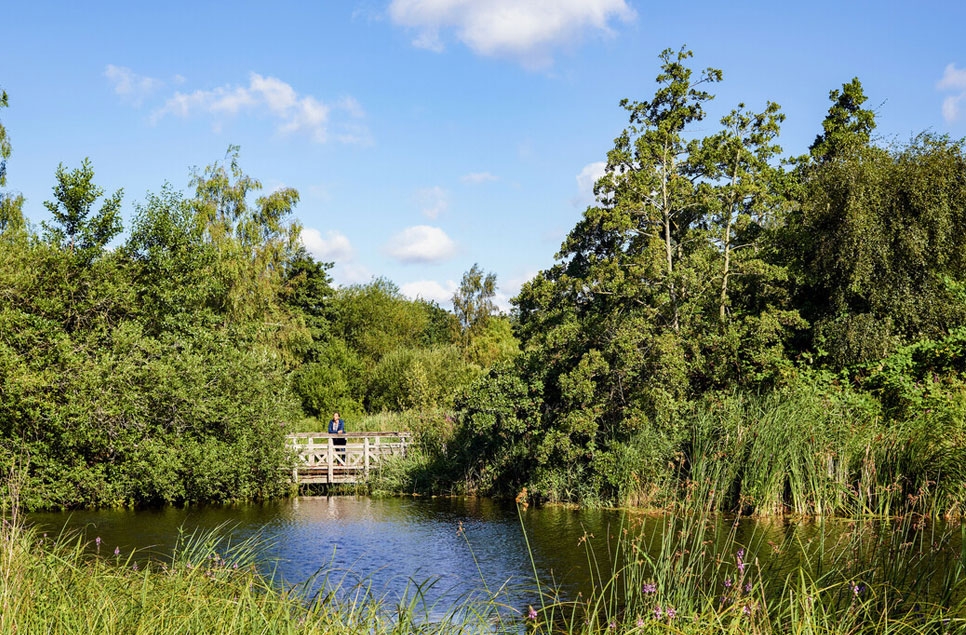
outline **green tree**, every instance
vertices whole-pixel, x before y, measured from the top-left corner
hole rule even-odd
[[[94,172],[90,160],[85,158],[80,168],[68,172],[62,164],[58,166],[55,176],[57,182],[53,189],[54,201],[45,201],[44,206],[53,214],[54,224],[42,223],[49,241],[71,252],[77,251],[89,258],[98,253],[115,237],[122,231],[120,212],[123,190],[118,190],[104,201],[98,211],[92,214],[94,203],[103,196],[104,190],[93,183]]]
[[[6,129],[1,120],[0,122],[0,187],[4,187],[7,183],[6,170],[6,162],[10,155],[12,150]],[[4,108],[9,107],[9,102],[8,95],[5,90],[0,89],[0,108]]]
[[[746,252],[759,252],[763,229],[780,204],[779,192],[775,187],[774,169],[771,162],[782,150],[775,142],[784,116],[776,103],[769,103],[762,113],[747,111],[743,103],[722,119],[723,131],[704,140],[699,151],[702,168],[710,182],[707,191],[713,237],[721,252],[721,264],[718,301],[718,317],[723,322],[732,305],[729,284],[733,277],[748,274],[740,269],[744,262],[735,258]]]
[[[270,326],[284,322],[278,315],[284,313],[282,288],[285,282],[286,265],[293,261],[299,249],[300,224],[291,218],[300,196],[294,188],[283,188],[250,201],[250,196],[262,188],[261,183],[243,172],[239,165],[239,147],[230,146],[227,155],[228,165],[216,163],[193,175],[191,182],[196,194],[191,202],[206,239],[218,254],[215,276],[224,290],[222,309],[227,317],[240,323],[249,323],[257,317],[268,331],[278,335],[283,334]]]
[[[809,340],[802,345],[835,368],[881,359],[900,347],[924,338],[941,338],[963,322],[965,308],[950,287],[964,280],[963,239],[959,228],[966,212],[963,142],[924,133],[908,143],[884,147],[873,146],[874,114],[860,106],[867,100],[857,79],[830,94],[833,103],[810,155],[802,159],[796,171],[795,209],[788,219],[785,248],[794,273],[796,303],[812,326]]]
[[[9,232],[15,233],[25,228],[25,222],[22,211],[23,201],[23,196],[18,194],[10,194],[0,191],[0,235]],[[5,126],[0,120],[0,188],[5,187],[7,182],[6,162],[11,153],[12,149]],[[0,88],[0,108],[4,108],[9,106],[7,93]]]
[[[471,269],[464,273],[460,285],[452,297],[453,309],[464,334],[477,327],[482,327],[488,318],[496,312],[496,306],[493,300],[496,292],[496,274],[492,273],[485,274],[478,264],[474,264]]]
[[[135,215],[130,235],[121,250],[127,261],[132,282],[138,294],[137,311],[147,334],[157,337],[163,333],[186,333],[198,327],[211,327],[220,321],[217,308],[221,290],[214,275],[217,256],[214,246],[204,240],[203,226],[197,222],[195,211],[189,200],[166,185],[158,194],[148,194],[145,203],[135,205]]]
[[[867,100],[859,78],[854,78],[848,83],[843,85],[842,90],[834,89],[830,91],[829,98],[833,103],[823,123],[823,132],[819,134],[809,148],[811,158],[820,161],[829,161],[869,145],[872,133],[876,126],[874,111],[861,107]]]

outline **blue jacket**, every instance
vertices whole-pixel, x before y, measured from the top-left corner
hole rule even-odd
[[[345,433],[344,420],[340,419],[337,424],[335,420],[330,420],[328,427],[328,433],[332,434],[337,433]]]

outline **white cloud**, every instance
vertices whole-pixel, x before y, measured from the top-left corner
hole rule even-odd
[[[385,248],[386,252],[392,257],[404,263],[430,263],[443,261],[451,257],[456,251],[455,243],[438,227],[422,225],[407,228],[390,239]]]
[[[154,123],[169,115],[186,118],[197,113],[219,116],[235,116],[244,111],[266,111],[276,122],[276,130],[281,134],[305,134],[317,143],[325,143],[329,138],[331,124],[330,117],[334,110],[344,114],[353,119],[364,118],[364,111],[353,97],[343,97],[332,105],[326,104],[312,96],[300,96],[291,85],[277,78],[251,73],[248,86],[224,86],[209,90],[198,90],[186,93],[177,92],[166,101],[164,105],[154,111],[151,118]],[[371,139],[367,128],[357,121],[338,123],[335,139],[344,143],[369,143]],[[215,128],[220,127],[221,121],[216,119]]]
[[[955,65],[951,63],[946,66],[942,79],[937,83],[937,88],[942,89],[949,89],[966,90],[966,69],[957,69]]]
[[[476,173],[470,173],[463,176],[460,179],[463,183],[476,184],[495,181],[499,180],[498,177],[488,172],[480,172]]]
[[[946,97],[943,101],[942,106],[942,113],[945,121],[951,123],[958,120],[960,118],[962,111],[961,106],[966,100],[966,92],[959,95]]]
[[[307,251],[317,260],[329,262],[351,261],[354,256],[354,250],[349,239],[341,233],[335,230],[328,230],[324,237],[319,230],[312,228],[303,228],[301,234],[301,240]]]
[[[363,284],[369,282],[373,276],[372,272],[364,265],[357,263],[337,263],[333,269],[333,279],[337,285],[344,285]]]
[[[437,302],[440,306],[447,307],[452,304],[452,298],[458,286],[454,281],[446,281],[445,285],[433,280],[421,280],[408,283],[402,284],[400,290],[402,294],[411,299],[422,299]]]
[[[580,172],[576,175],[576,179],[578,192],[576,196],[573,200],[574,205],[578,207],[592,203],[595,199],[593,189],[597,180],[605,174],[606,166],[606,162],[600,161],[585,165]]]
[[[417,191],[416,196],[416,201],[422,214],[430,219],[435,219],[448,208],[448,199],[445,190],[438,186],[428,188],[424,188]]]
[[[957,94],[947,96],[942,102],[942,113],[945,121],[950,123],[959,120],[963,113],[962,106],[966,101],[966,69],[957,69],[953,63],[946,65],[942,79],[937,84],[937,89],[956,92]]]
[[[416,30],[413,46],[439,52],[445,48],[441,33],[452,29],[457,39],[480,55],[515,59],[531,69],[551,65],[553,49],[579,39],[585,31],[595,31],[610,35],[612,31],[610,24],[614,18],[624,22],[632,21],[637,15],[623,0],[476,0],[392,0],[388,10],[390,18],[395,24]]]
[[[140,105],[144,99],[164,85],[161,80],[136,74],[129,68],[109,64],[106,68],[104,74],[113,85],[116,94],[135,105]]]

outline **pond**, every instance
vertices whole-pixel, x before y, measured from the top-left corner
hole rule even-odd
[[[226,528],[235,541],[256,535],[265,541],[261,567],[281,584],[294,585],[307,582],[313,592],[321,588],[325,574],[346,589],[358,583],[371,588],[375,596],[394,601],[420,587],[429,606],[508,584],[517,607],[536,602],[534,572],[542,585],[560,589],[564,597],[586,596],[600,580],[611,578],[619,536],[633,536],[650,559],[675,558],[687,550],[709,549],[708,564],[725,570],[713,584],[721,585],[730,571],[736,572],[736,547],[746,548],[745,561],[755,563],[761,573],[781,580],[797,567],[808,566],[818,574],[833,565],[863,584],[887,584],[891,587],[916,586],[919,591],[940,585],[962,558],[961,529],[929,523],[776,521],[766,522],[720,517],[693,524],[666,516],[611,510],[580,510],[557,506],[519,508],[514,504],[478,498],[374,498],[351,496],[298,497],[262,504],[134,511],[116,510],[31,514],[28,518],[48,532],[81,532],[91,544],[100,537],[102,550],[161,560],[171,553],[180,532]]]

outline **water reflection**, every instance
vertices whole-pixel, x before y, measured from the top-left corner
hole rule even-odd
[[[233,541],[256,535],[266,542],[265,569],[284,584],[295,585],[327,572],[330,580],[370,585],[375,596],[397,599],[409,585],[433,582],[429,597],[462,596],[489,587],[493,590],[508,583],[532,588],[533,568],[523,527],[527,529],[540,577],[572,583],[586,562],[577,545],[588,521],[603,517],[602,513],[588,514],[579,522],[574,511],[552,508],[523,511],[522,520],[515,506],[480,498],[443,499],[375,498],[340,496],[336,497],[306,497],[263,504],[136,511],[118,510],[33,514],[29,518],[49,532],[82,532],[88,542],[100,536],[103,550],[112,552],[116,545],[124,556],[135,550],[136,557],[162,558],[173,550],[180,532],[207,531],[224,525],[230,527]],[[600,533],[593,525],[587,531]]]
[[[321,584],[320,572],[345,585],[371,586],[373,595],[393,602],[415,584],[435,583],[426,589],[429,603],[448,597],[464,597],[487,587],[493,590],[506,584],[522,586],[515,607],[532,602],[534,568],[541,583],[561,588],[569,598],[590,591],[595,576],[609,578],[615,566],[617,538],[624,533],[639,537],[639,542],[651,558],[661,558],[662,536],[670,530],[677,537],[683,526],[664,517],[609,510],[581,510],[557,507],[519,509],[514,505],[479,498],[441,499],[398,498],[382,499],[341,496],[298,498],[262,504],[136,511],[122,510],[31,515],[47,532],[81,531],[90,543],[100,536],[103,551],[112,552],[116,545],[125,557],[134,549],[140,558],[163,558],[171,553],[180,532],[206,531],[222,526],[230,527],[233,540],[258,536],[267,542],[263,567],[281,583],[295,585],[309,580],[313,591]],[[887,576],[907,576],[914,587],[925,577],[939,579],[958,562],[962,536],[939,525],[903,528],[904,534],[896,536],[894,523],[835,521],[816,522],[788,520],[765,522],[720,517],[710,520],[702,539],[717,563],[733,561],[735,545],[743,545],[771,579],[781,580],[803,562],[802,549],[809,551],[810,566],[848,563],[872,581],[905,585]]]

